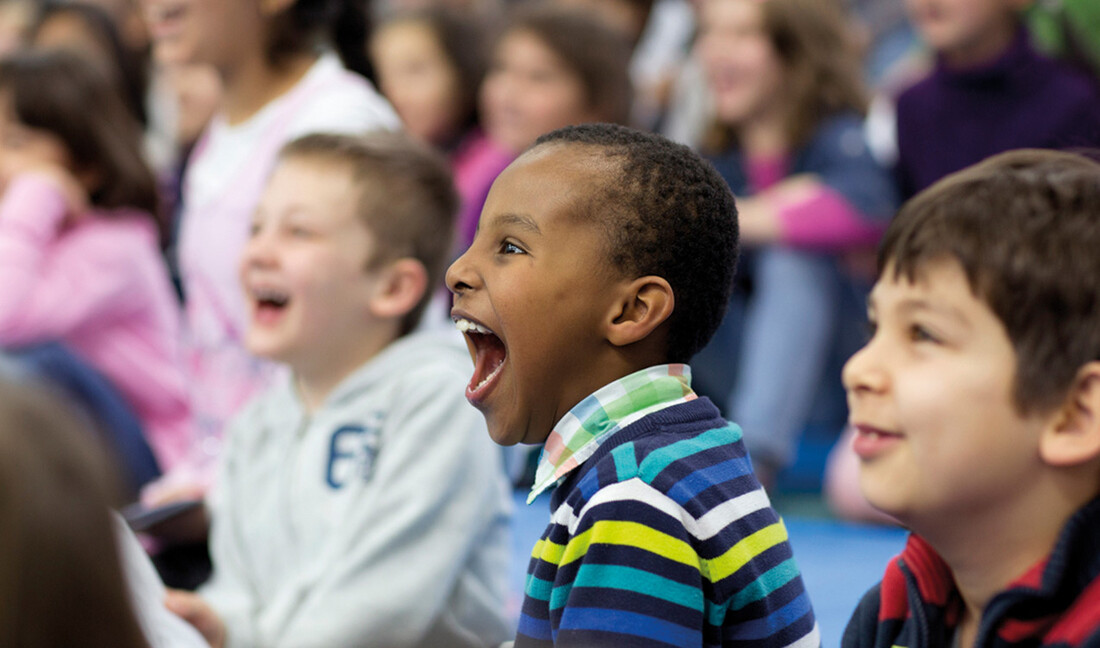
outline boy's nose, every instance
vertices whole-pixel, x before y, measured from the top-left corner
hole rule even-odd
[[[241,268],[262,266],[270,264],[273,260],[273,247],[270,241],[270,236],[261,230],[254,232],[246,242],[241,258]]]
[[[471,270],[467,251],[452,263],[448,269],[445,276],[445,282],[448,288],[453,294],[457,295],[472,289],[475,275]]]
[[[881,392],[886,386],[887,378],[876,358],[877,352],[872,339],[853,355],[845,364],[842,371],[842,382],[849,396],[861,392]]]

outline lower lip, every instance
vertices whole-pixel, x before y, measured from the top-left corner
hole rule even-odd
[[[486,399],[500,380],[502,374],[507,363],[507,358],[503,363],[496,369],[489,380],[475,389],[468,385],[465,392],[466,400],[476,407],[483,405]]]
[[[275,308],[263,306],[255,307],[253,320],[257,325],[270,326],[276,324],[281,320],[285,312],[285,308]]]
[[[875,431],[866,431],[858,430],[853,440],[852,447],[857,456],[863,460],[871,460],[884,454],[901,442],[901,435],[883,433]]]

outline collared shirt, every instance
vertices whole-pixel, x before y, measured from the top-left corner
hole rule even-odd
[[[527,500],[528,505],[542,492],[556,483],[594,454],[603,442],[617,431],[649,414],[698,398],[690,386],[691,378],[690,367],[684,364],[664,364],[643,369],[606,385],[581,401],[562,417],[549,434],[541,454],[533,486]]]

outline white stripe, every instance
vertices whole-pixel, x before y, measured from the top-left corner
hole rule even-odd
[[[820,630],[816,621],[812,631],[795,642],[787,646],[786,648],[820,648],[821,644]]]
[[[647,504],[671,517],[680,521],[691,536],[701,541],[712,538],[731,523],[752,513],[770,506],[767,496],[761,488],[722,503],[698,519],[694,518],[676,502],[639,478],[632,479],[610,485],[597,491],[576,516],[568,503],[564,503],[552,514],[551,522],[568,527],[570,536],[574,535],[581,520],[593,506],[619,501],[636,501]]]

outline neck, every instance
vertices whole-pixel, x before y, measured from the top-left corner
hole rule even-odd
[[[946,67],[955,70],[964,70],[983,66],[992,62],[1004,54],[1011,46],[1016,34],[1017,26],[1013,17],[998,29],[994,29],[974,40],[961,44],[957,47],[941,52],[941,57]]]
[[[293,371],[295,384],[306,411],[312,414],[322,408],[325,403],[339,385],[353,373],[377,355],[398,337],[395,326],[392,336],[382,335],[363,335],[358,341],[356,348],[350,349],[345,345],[334,344],[332,351],[313,354],[304,362],[289,362]]]
[[[771,111],[745,121],[737,130],[742,149],[749,157],[763,156],[768,157],[786,154],[789,147],[785,116],[776,111]]]
[[[945,528],[919,532],[942,557],[950,568],[957,588],[964,605],[964,613],[959,627],[961,647],[973,645],[983,612],[991,599],[1032,567],[1049,556],[1063,527],[1074,512],[1089,501],[1066,488],[1069,483],[1052,477],[1031,482],[1030,486],[1006,498],[1006,503],[989,506],[977,506],[950,516],[943,516],[939,523]],[[967,520],[965,524],[951,523],[946,518]]]
[[[248,120],[269,103],[289,90],[305,75],[317,59],[315,55],[308,53],[297,54],[287,58],[280,66],[273,66],[262,52],[258,52],[253,56],[240,59],[233,64],[219,69],[223,85],[222,110],[229,124],[234,125]]]

